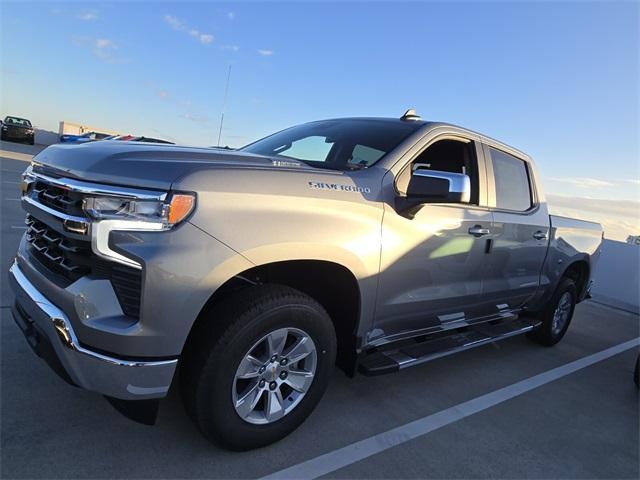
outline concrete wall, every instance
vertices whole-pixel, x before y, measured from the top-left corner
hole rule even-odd
[[[35,134],[34,138],[35,144],[48,146],[57,143],[60,137],[54,132],[37,128],[35,130]]]
[[[593,299],[598,302],[636,313],[640,313],[640,246],[611,240],[604,239],[602,254],[593,276],[595,281],[592,291]]]

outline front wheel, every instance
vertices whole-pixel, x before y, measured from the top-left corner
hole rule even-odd
[[[577,299],[577,290],[574,281],[568,278],[563,278],[556,290],[543,310],[534,315],[538,319],[543,323],[535,330],[529,333],[529,337],[533,340],[545,346],[552,346],[559,342],[565,334],[571,322],[573,315]]]
[[[183,398],[188,411],[204,435],[214,442],[235,450],[246,450],[270,444],[282,438],[298,427],[312,411],[324,393],[335,361],[336,342],[333,324],[322,306],[306,295],[288,287],[272,285],[261,285],[244,290],[212,311],[205,326],[200,326],[186,355],[182,377]]]

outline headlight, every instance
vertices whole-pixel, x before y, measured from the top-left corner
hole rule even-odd
[[[128,257],[112,249],[109,243],[109,239],[111,231],[159,231],[168,230],[186,219],[195,207],[195,194],[189,193],[171,193],[165,201],[155,200],[145,200],[111,196],[89,197],[83,200],[83,210],[96,221],[91,224],[91,239],[92,249],[97,255],[109,260],[139,269],[143,266],[136,260]]]
[[[28,194],[31,188],[35,182],[35,177],[32,173],[32,164],[22,173],[21,177],[20,190],[22,196]]]
[[[151,200],[143,200],[119,197],[88,197],[83,200],[83,210],[92,218],[99,221],[111,219],[132,222],[131,226],[136,225],[136,230],[164,230],[169,229],[183,221],[192,211],[195,206],[195,195],[191,193],[171,193],[166,201]],[[147,229],[144,224],[148,224]]]

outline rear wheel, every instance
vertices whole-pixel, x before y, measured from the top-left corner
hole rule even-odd
[[[214,442],[235,450],[245,450],[270,444],[284,437],[300,425],[312,411],[324,393],[335,361],[336,342],[333,324],[324,310],[315,300],[289,287],[270,285],[263,285],[246,289],[211,312],[207,322],[195,331],[181,371],[183,397],[188,411],[204,435]]]
[[[563,278],[544,309],[534,315],[537,318],[542,322],[538,328],[528,334],[530,338],[539,343],[546,346],[552,346],[559,342],[565,334],[571,322],[573,315],[577,298],[577,290],[574,281],[568,278]]]

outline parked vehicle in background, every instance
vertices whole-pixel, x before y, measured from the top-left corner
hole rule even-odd
[[[183,147],[132,142],[97,142],[72,148],[52,146],[38,154],[23,175],[22,200],[28,226],[9,276],[16,298],[11,312],[30,344],[67,382],[107,396],[123,413],[150,424],[180,365],[180,386],[187,411],[207,438],[233,449],[251,449],[279,440],[299,426],[321,400],[336,362],[348,374],[380,375],[520,334],[548,347],[560,341],[569,327],[576,304],[589,296],[591,273],[599,257],[603,232],[599,224],[549,215],[538,172],[531,157],[500,142],[454,125],[423,121],[411,110],[399,119],[357,118],[319,121],[293,127],[236,150]]]
[[[140,137],[135,137],[131,139],[131,141],[136,142],[151,143],[170,144],[174,144],[176,143],[160,139],[150,137],[138,136]]]
[[[26,119],[12,116],[6,116],[0,128],[0,140],[6,140],[15,141],[28,143],[34,146],[35,139],[35,135],[33,127],[30,121]]]
[[[130,141],[137,137],[133,136],[134,135],[119,135],[110,139],[110,140],[121,141]]]
[[[60,136],[60,143],[84,143],[98,140],[102,140],[112,136],[109,134],[92,131],[80,135],[64,134]]]

